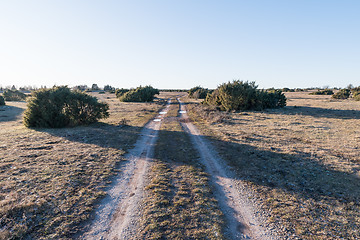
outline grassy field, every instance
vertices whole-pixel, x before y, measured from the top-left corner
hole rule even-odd
[[[360,102],[349,100],[335,100],[328,96],[317,96],[294,92],[286,94],[288,99],[288,106],[282,109],[276,109],[259,112],[253,111],[225,113],[199,105],[199,101],[187,100],[191,116],[203,133],[209,137],[223,157],[238,174],[239,180],[251,188],[255,193],[255,199],[266,211],[270,211],[269,222],[280,223],[291,239],[359,239],[360,235]]]
[[[26,236],[38,239],[67,239],[80,230],[83,222],[91,218],[92,211],[101,197],[105,194],[104,190],[119,166],[123,160],[123,155],[135,142],[142,126],[150,119],[163,107],[167,95],[163,94],[153,103],[120,103],[113,94],[105,94],[91,93],[110,104],[110,117],[98,123],[82,127],[59,129],[29,129],[24,127],[22,123],[22,114],[26,106],[26,102],[6,102],[6,106],[0,107],[0,239],[22,239]]]
[[[221,211],[218,209],[217,202],[213,197],[208,175],[205,173],[204,168],[198,161],[199,156],[197,151],[193,147],[189,137],[183,130],[177,117],[179,108],[178,103],[172,104],[160,130],[158,141],[155,148],[155,159],[151,171],[150,183],[146,188],[147,192],[147,196],[145,200],[141,231],[139,233],[138,239],[224,239],[223,232],[224,223]]]

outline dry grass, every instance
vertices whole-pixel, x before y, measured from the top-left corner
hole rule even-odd
[[[288,106],[283,109],[268,110],[260,112],[220,113],[209,110],[204,111],[203,107],[196,103],[188,104],[191,116],[202,130],[204,134],[208,135],[216,146],[218,150],[238,174],[239,178],[257,193],[257,199],[262,205],[266,211],[270,211],[269,221],[282,224],[285,228],[289,237],[293,239],[360,239],[360,233],[360,103],[352,100],[334,100],[327,96],[312,96],[307,93],[287,93],[288,101]],[[215,115],[219,116],[220,121],[213,121]],[[208,118],[209,114],[214,117]]]
[[[138,237],[140,239],[223,239],[222,230],[223,223],[222,214],[217,206],[217,201],[213,198],[208,176],[204,171],[204,167],[196,160],[199,158],[198,154],[191,144],[189,137],[182,129],[176,117],[179,104],[173,104],[161,128],[155,151],[155,161],[151,170],[151,180],[147,188],[147,194],[142,222],[143,227]]]
[[[110,104],[110,117],[100,123],[82,127],[59,129],[26,129],[22,123],[22,113],[26,106],[26,102],[7,102],[6,106],[0,107],[0,239],[22,239],[26,237],[38,239],[69,239],[80,230],[82,223],[91,217],[92,211],[101,197],[105,194],[104,190],[111,178],[116,172],[126,150],[134,144],[143,125],[156,114],[163,105],[164,100],[158,100],[154,103],[120,103],[113,95],[107,94],[95,95],[105,100]]]

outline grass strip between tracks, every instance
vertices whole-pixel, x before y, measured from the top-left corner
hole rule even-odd
[[[209,176],[205,173],[204,168],[198,161],[199,155],[192,145],[189,136],[183,131],[177,117],[179,105],[173,103],[162,125],[157,143],[155,149],[155,159],[151,171],[151,179],[149,184],[146,188],[147,196],[145,200],[144,211],[142,222],[142,228],[139,234],[140,239],[223,239],[223,232],[222,228],[224,224],[222,212],[218,208],[216,199],[213,198],[211,187],[209,183]]]

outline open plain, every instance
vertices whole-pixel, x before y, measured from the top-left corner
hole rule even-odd
[[[327,96],[310,95],[306,92],[286,93],[288,105],[284,108],[259,111],[222,112],[204,105],[198,100],[186,98],[184,93],[161,93],[154,103],[122,103],[112,94],[90,93],[110,104],[110,118],[88,126],[59,129],[28,129],[22,125],[22,115],[26,102],[9,102],[0,108],[0,239],[71,239],[76,238],[97,239],[89,230],[99,218],[107,218],[106,228],[96,224],[94,232],[102,232],[102,239],[339,239],[358,239],[360,226],[360,103],[352,100],[335,100]],[[97,211],[106,205],[106,199],[118,186],[124,200],[114,201],[107,216],[97,215]],[[180,107],[177,97],[181,97],[184,104]],[[147,148],[136,157],[135,151]]]
[[[291,239],[359,239],[360,215],[360,102],[351,100],[336,100],[328,96],[321,96],[311,95],[307,92],[286,93],[288,105],[284,108],[261,111],[249,111],[224,113],[205,106],[199,105],[199,101],[187,99],[189,112],[192,119],[213,144],[221,155],[237,174],[238,181],[248,186],[254,193],[254,199],[268,215],[268,221],[280,226],[285,231],[285,236]]]

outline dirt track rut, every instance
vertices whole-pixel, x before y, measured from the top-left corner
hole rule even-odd
[[[153,120],[146,124],[141,133],[141,136],[135,145],[135,148],[131,150],[126,156],[127,161],[121,169],[121,172],[111,185],[107,196],[105,197],[96,211],[95,218],[92,223],[89,231],[84,234],[81,238],[82,239],[130,239],[135,235],[138,220],[141,216],[140,205],[142,199],[149,163],[153,155],[154,147],[161,124],[161,120],[165,115],[170,105],[171,101],[169,100],[166,108],[162,110],[158,116]]]
[[[134,147],[126,156],[128,160],[121,170],[121,172],[112,185],[106,198],[102,201],[101,206],[96,212],[96,216],[91,225],[90,230],[83,235],[80,239],[132,239],[138,228],[138,221],[141,217],[141,203],[144,196],[144,189],[146,182],[146,178],[150,163],[153,156],[154,148],[160,127],[162,118],[165,116],[170,104],[170,99],[167,108],[161,111],[157,118],[147,124],[142,131],[141,136]],[[278,239],[268,231],[267,231],[263,225],[261,218],[255,217],[256,210],[251,202],[247,199],[248,193],[245,188],[236,181],[233,175],[224,162],[213,149],[208,141],[201,135],[196,127],[190,122],[186,112],[186,108],[178,99],[180,106],[180,111],[179,119],[185,132],[189,134],[195,148],[199,151],[202,163],[211,177],[211,181],[214,187],[215,198],[218,200],[220,208],[224,214],[227,223],[226,234],[232,239]]]
[[[179,99],[180,107],[180,115],[182,127],[191,137],[193,144],[200,154],[202,163],[206,167],[206,171],[210,174],[212,183],[215,188],[215,196],[219,203],[220,208],[223,212],[227,221],[227,234],[231,236],[232,239],[257,239],[261,240],[272,239],[278,239],[263,227],[263,221],[255,217],[256,208],[248,199],[246,189],[235,180],[234,176],[225,163],[213,149],[210,143],[201,135],[199,131],[189,120],[186,109]]]

